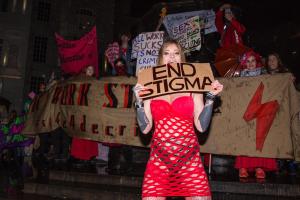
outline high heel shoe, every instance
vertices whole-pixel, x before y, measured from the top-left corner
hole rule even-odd
[[[247,178],[249,175],[246,168],[240,168],[239,171],[239,177],[242,178]]]
[[[257,179],[265,179],[265,175],[266,177],[264,170],[261,168],[257,168],[256,171],[255,175]]]

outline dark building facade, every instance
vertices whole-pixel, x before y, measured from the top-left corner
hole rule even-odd
[[[46,83],[51,73],[55,72],[59,78],[60,74],[60,66],[55,39],[55,32],[70,40],[78,39],[90,30],[95,24],[97,29],[99,56],[99,67],[101,70],[103,63],[103,52],[108,43],[113,40],[114,30],[114,22],[115,0],[69,0],[65,1],[53,0],[1,0],[0,7],[0,95],[5,98],[11,101],[12,105],[11,108],[21,112],[24,99],[27,97],[28,92],[33,91],[37,92],[39,83],[43,82]]]
[[[31,15],[31,8],[32,0],[1,0],[0,3],[0,87],[0,96],[1,96],[7,99],[12,102],[11,108],[14,109],[20,110],[23,102],[23,92],[25,88],[25,73],[26,69],[27,53],[30,33]]]

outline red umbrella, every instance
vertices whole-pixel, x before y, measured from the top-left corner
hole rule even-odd
[[[240,60],[240,59],[244,53],[252,49],[249,49],[251,48],[239,44],[235,44],[227,48],[221,48],[217,50],[215,61],[215,65],[218,72],[222,77],[232,77],[237,75],[241,69]]]

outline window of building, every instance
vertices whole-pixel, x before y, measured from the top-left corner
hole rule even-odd
[[[35,91],[33,92],[38,93],[39,91],[39,87],[41,83],[45,83],[45,78],[43,77],[36,76],[32,76],[30,82],[30,91]]]
[[[8,12],[9,2],[9,0],[1,0],[0,3],[0,8],[1,10],[0,11],[3,12]]]
[[[88,31],[94,26],[95,22],[95,16],[94,11],[86,8],[82,8],[78,10],[77,11],[78,23],[79,29],[85,32]]]
[[[47,46],[48,38],[46,37],[37,36],[34,38],[33,55],[33,61],[36,62],[40,62],[44,63],[46,62],[46,58]]]
[[[23,4],[27,2],[27,0],[19,1],[21,0],[0,0],[0,12],[7,12],[16,13],[20,13],[22,5]]]
[[[50,16],[51,5],[50,2],[42,1],[42,0],[38,2],[37,17],[38,20],[41,21],[45,22],[49,22]]]
[[[16,68],[20,67],[18,65],[18,55],[19,49],[17,45],[9,45],[8,58],[7,57],[8,61],[7,60],[8,65],[6,65],[10,68]]]
[[[90,16],[94,16],[94,15],[93,11],[85,8],[82,8],[78,10],[77,13],[77,14],[81,15]]]

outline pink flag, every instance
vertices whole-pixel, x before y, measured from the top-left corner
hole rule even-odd
[[[91,31],[78,40],[66,40],[61,36],[55,33],[59,53],[62,70],[64,73],[71,74],[77,74],[81,72],[86,67],[90,65],[94,67],[96,77],[98,77],[98,57],[97,42],[96,27],[93,27]]]

